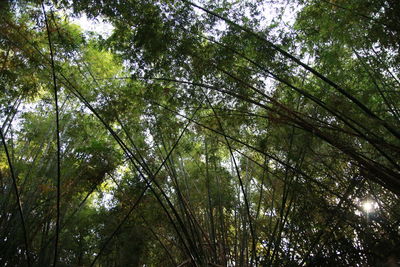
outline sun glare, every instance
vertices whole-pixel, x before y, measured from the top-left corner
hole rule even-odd
[[[374,202],[373,202],[369,200],[368,200],[364,202],[363,201],[362,206],[363,210],[368,213],[372,212],[374,209]]]

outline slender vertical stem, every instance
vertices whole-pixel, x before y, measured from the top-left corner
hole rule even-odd
[[[225,131],[222,125],[221,121],[214,108],[209,98],[206,93],[203,89],[201,89],[206,99],[208,104],[212,110],[217,121],[220,129],[223,134],[224,138],[229,150],[235,171],[239,181],[239,185],[241,190],[243,194],[244,201],[247,214],[250,231],[252,240],[252,249],[251,253],[250,266],[254,265],[253,264],[253,259],[255,259],[256,255],[256,237],[255,232],[253,227],[252,218],[250,210],[250,205],[248,199],[247,194],[245,190],[243,180],[242,180],[236,159],[233,153],[232,147],[228,139],[225,134]]]
[[[13,181],[13,185],[16,197],[17,207],[18,205],[18,211],[20,215],[21,219],[24,237],[25,247],[25,251],[27,259],[27,262],[28,266],[31,266],[31,262],[29,252],[28,238],[27,235],[25,219],[24,219],[20,197],[17,184],[16,178],[13,166],[8,149],[2,130],[0,128],[0,133],[3,145],[6,155],[10,171],[11,176]]]
[[[55,244],[54,257],[53,266],[56,266],[58,254],[58,243],[59,239],[60,221],[60,199],[61,179],[60,156],[60,149],[61,145],[60,144],[59,117],[58,98],[57,85],[55,69],[53,49],[50,34],[49,25],[46,13],[43,2],[42,3],[42,9],[45,21],[47,33],[49,47],[51,60],[52,75],[54,91],[55,108],[56,118],[56,128],[57,150],[57,206],[56,229]]]

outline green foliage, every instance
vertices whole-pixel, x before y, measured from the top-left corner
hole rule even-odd
[[[34,1],[2,2],[0,9],[0,97],[2,148],[0,156],[0,264],[6,266],[47,266],[55,262],[59,266],[337,266],[384,266],[398,259],[400,243],[399,226],[400,165],[399,56],[398,1],[353,0],[300,1],[203,1],[203,8],[188,1],[84,1],[45,2],[43,8]],[[107,39],[83,32],[69,17],[82,15],[112,23],[114,30]],[[298,9],[293,27],[284,27],[284,11]],[[276,2],[276,17],[266,24],[269,14],[261,12],[271,2]],[[57,131],[53,71],[59,106]],[[59,189],[57,179],[57,152],[61,157]],[[364,201],[373,201],[373,211],[363,209]],[[54,254],[57,234],[59,238],[56,259]],[[55,227],[59,215],[61,228]],[[55,140],[60,134],[60,149]]]

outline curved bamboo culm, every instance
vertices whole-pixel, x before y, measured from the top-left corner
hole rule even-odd
[[[366,114],[370,117],[374,119],[379,123],[383,125],[388,131],[396,137],[400,139],[400,133],[395,129],[389,125],[383,120],[376,115],[376,114],[363,104],[356,98],[350,94],[344,89],[310,66],[304,63],[300,60],[294,56],[282,49],[265,38],[261,36],[255,32],[228,19],[212,11],[207,9],[187,0],[180,0],[188,4],[222,20],[252,35],[268,44],[271,48],[277,51],[285,57],[289,59],[305,69],[335,89],[355,104]]]
[[[8,100],[1,136],[5,152],[3,160],[11,178],[5,187],[0,167],[0,188],[5,192],[0,204],[7,219],[0,227],[5,236],[16,232],[17,227],[12,225],[19,213],[23,233],[0,258],[0,262],[37,265],[118,266],[122,265],[209,266],[253,266],[363,264],[384,263],[397,253],[399,214],[396,210],[400,193],[399,134],[396,127],[399,114],[395,98],[387,90],[397,90],[396,70],[382,62],[384,57],[376,56],[370,61],[355,47],[348,48],[372,93],[387,110],[381,112],[355,92],[359,83],[352,88],[294,53],[230,16],[209,5],[182,0],[169,4],[149,2],[129,3],[123,9],[117,2],[112,8],[94,5],[88,16],[104,15],[117,25],[113,36],[106,40],[89,34],[84,39],[79,29],[62,20],[57,12],[65,3],[50,5],[29,3],[37,19],[40,27],[31,29],[5,15],[0,29],[11,48],[0,52],[6,57],[1,74],[7,75],[7,60],[20,57],[24,64],[15,65],[28,73],[24,79],[37,78],[42,88],[25,90],[15,81],[16,94]],[[151,34],[170,30],[162,27],[171,27],[174,45],[162,51],[163,42],[154,44]],[[224,22],[230,27],[220,38],[206,28],[216,22]],[[336,105],[330,96],[340,96],[356,115]],[[359,12],[358,17],[385,26],[382,22]],[[341,10],[351,12],[348,7],[321,1]],[[14,128],[12,123],[15,118],[27,123]],[[77,3],[73,13],[87,12]],[[373,65],[383,65],[384,78]],[[193,25],[185,20],[191,16],[198,16],[199,21],[193,20]],[[370,210],[365,210],[363,200],[369,200]],[[269,59],[269,53],[280,58]],[[382,252],[383,245],[391,249]],[[272,91],[267,90],[271,80]]]

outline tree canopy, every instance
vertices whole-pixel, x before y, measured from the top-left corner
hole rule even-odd
[[[0,265],[8,266],[398,266],[400,258],[400,2],[396,0],[270,0],[215,1],[163,0],[131,0],[123,1],[99,0],[23,1],[0,2],[0,97],[2,149],[0,155]],[[93,24],[103,22],[113,26],[108,35],[83,29],[74,21],[84,14]]]

